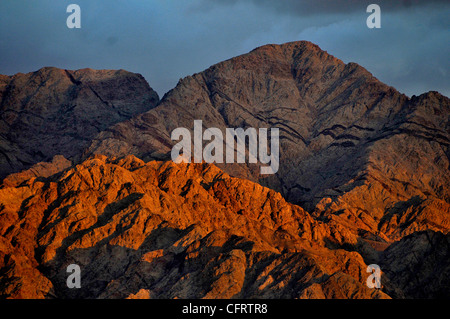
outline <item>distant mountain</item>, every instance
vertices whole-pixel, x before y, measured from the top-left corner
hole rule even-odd
[[[84,148],[88,146],[90,141],[96,134],[114,124],[128,119],[135,115],[151,109],[159,100],[158,94],[149,87],[143,76],[125,71],[99,70],[86,69],[73,71],[47,67],[31,73],[11,76],[0,76],[0,179],[8,174],[26,169],[39,162],[51,160],[55,155],[62,155],[71,160],[78,159]]]

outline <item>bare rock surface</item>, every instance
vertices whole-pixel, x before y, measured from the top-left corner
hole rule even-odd
[[[429,230],[414,233],[391,245],[384,253],[380,262],[380,266],[386,270],[386,274],[390,279],[393,285],[386,290],[395,298],[438,299],[450,299],[450,234],[445,235],[439,232],[434,232]]]
[[[345,229],[329,221],[317,220],[300,207],[285,201],[279,193],[250,181],[233,178],[212,164],[179,164],[153,161],[146,163],[132,156],[118,159],[96,156],[48,178],[31,178],[17,186],[5,186],[0,189],[0,200],[3,205],[0,211],[0,295],[9,298],[316,298],[413,298],[446,297],[449,281],[449,235],[434,231],[416,232],[380,250],[375,249]],[[369,262],[378,262],[383,272],[383,289],[371,289],[366,286],[367,275],[366,269]],[[67,274],[66,269],[69,264],[78,264],[82,270],[82,289],[69,289],[66,285]]]
[[[0,293],[2,297],[15,298],[275,298],[389,298],[384,292],[366,287],[366,264],[359,252],[326,248],[326,241],[349,243],[355,239],[343,230],[316,220],[300,207],[286,202],[279,193],[252,182],[232,177],[211,164],[175,164],[171,162],[144,162],[132,156],[120,159],[97,156],[48,178],[31,178],[19,185],[0,188],[0,200],[3,205],[0,211]],[[82,271],[82,289],[68,289],[66,285],[67,274],[66,269],[69,264],[78,264]]]
[[[33,73],[0,77],[0,235],[0,296],[10,298],[388,298],[448,298],[449,285],[450,173],[450,100],[436,91],[409,98],[379,81],[355,62],[346,64],[309,42],[301,41],[278,45],[267,45],[215,65],[204,71],[185,78],[161,100],[140,75],[123,71],[65,70],[45,68]],[[172,129],[180,127],[192,129],[194,120],[202,120],[205,128],[280,128],[280,170],[273,176],[260,176],[258,164],[175,164],[170,159]],[[367,264],[379,264],[383,273],[381,290],[366,287]],[[68,289],[66,267],[73,263],[81,265],[83,289]]]
[[[50,162],[55,155],[62,155],[70,160],[79,159],[83,149],[89,145],[90,141],[96,134],[112,125],[130,118],[134,115],[144,112],[154,107],[159,100],[158,95],[150,87],[142,76],[122,70],[99,70],[85,69],[73,71],[47,67],[31,73],[0,77],[0,177],[26,169],[39,162]]]
[[[18,186],[23,182],[33,177],[39,178],[40,177],[48,177],[56,174],[72,166],[72,162],[68,160],[62,155],[55,155],[51,162],[41,162],[34,165],[30,168],[26,170],[16,173],[11,174],[4,178],[2,185],[3,187],[8,186]]]
[[[364,68],[354,63],[346,64],[309,42],[302,41],[276,45],[266,45],[248,53],[217,64],[204,71],[182,79],[175,88],[165,95],[157,107],[97,134],[85,155],[94,153],[118,156],[133,154],[146,161],[154,159],[168,159],[173,143],[169,135],[175,128],[184,127],[192,130],[194,120],[202,120],[204,128],[215,127],[224,131],[228,127],[280,128],[280,170],[273,176],[261,176],[255,164],[223,164],[217,165],[231,175],[252,180],[280,192],[288,201],[302,206],[318,218],[330,220],[358,234],[388,242],[420,230],[448,231],[450,224],[450,168],[449,155],[450,133],[450,99],[434,91],[410,98],[379,81]]]

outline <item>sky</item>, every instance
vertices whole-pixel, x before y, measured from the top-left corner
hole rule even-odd
[[[142,74],[161,97],[169,90],[175,86],[180,78],[199,72],[218,62],[246,53],[259,46],[271,43],[280,44],[293,41],[306,40],[317,44],[324,50],[347,63],[355,62],[363,66],[384,83],[392,86],[409,96],[418,95],[431,90],[450,96],[450,18],[450,0],[368,0],[186,0],[0,0],[0,74],[10,75],[35,71],[47,65],[72,70],[84,68],[103,69],[122,69]],[[369,29],[366,24],[367,14],[366,9],[370,3],[377,3],[381,9],[381,29]],[[69,15],[66,11],[68,5],[74,3],[81,7],[81,29],[69,29],[65,23]]]

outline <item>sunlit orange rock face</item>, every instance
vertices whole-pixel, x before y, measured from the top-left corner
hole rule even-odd
[[[388,297],[384,293],[365,287],[366,265],[360,254],[346,250],[326,248],[326,241],[333,241],[337,245],[356,240],[356,236],[338,227],[330,226],[314,219],[300,207],[286,202],[279,193],[249,181],[233,178],[211,164],[175,164],[171,162],[144,162],[132,156],[117,160],[95,157],[50,178],[31,178],[14,187],[6,187],[0,190],[0,197],[5,206],[1,214],[2,256],[5,284],[2,288],[2,293],[11,297],[95,297],[116,298],[131,297],[144,290],[150,298],[202,298],[261,297],[291,298],[310,297]],[[83,268],[83,289],[69,290],[66,286],[66,267],[73,262]],[[342,280],[347,284],[340,288]]]
[[[362,239],[359,232],[334,219],[324,220],[316,219],[300,207],[286,202],[280,194],[250,181],[231,177],[212,164],[181,164],[154,161],[145,163],[133,156],[119,159],[96,156],[49,178],[31,178],[0,189],[2,208],[0,228],[1,244],[2,296],[13,298],[224,298],[382,298],[411,296],[418,292],[415,288],[425,284],[430,294],[446,294],[439,285],[433,286],[428,281],[431,277],[444,282],[448,279],[449,236],[433,231],[414,233],[382,251],[387,245],[383,242]],[[382,278],[384,289],[369,289],[366,285],[368,262],[378,262],[386,273]],[[78,264],[82,270],[82,289],[68,289],[66,284],[68,264]],[[425,283],[415,277],[410,267],[423,274]],[[404,290],[397,278],[406,278],[409,288]],[[433,272],[438,265],[443,273]],[[390,278],[389,271],[400,277]]]
[[[242,56],[225,61],[184,79],[155,106],[157,96],[135,75],[122,71],[66,71],[55,69],[40,70],[47,84],[53,83],[53,91],[45,89],[42,95],[28,96],[26,107],[38,114],[52,108],[51,101],[58,101],[68,87],[78,93],[76,99],[81,105],[75,115],[86,120],[83,125],[97,127],[72,151],[69,143],[58,153],[59,140],[44,157],[46,161],[30,167],[32,160],[22,170],[4,178],[0,187],[0,296],[11,298],[450,298],[450,240],[449,99],[433,91],[411,99],[374,78],[368,71],[354,63],[345,64],[308,41],[283,44],[264,46]],[[276,175],[261,177],[257,165],[237,164],[175,164],[169,158],[171,147],[170,132],[177,127],[192,129],[194,120],[200,120],[207,127],[280,128],[280,168]],[[107,105],[93,93],[101,90],[100,97],[111,95],[112,104],[130,109],[126,117],[98,125],[89,120],[89,111],[99,115]],[[16,141],[27,144],[16,129],[14,147],[2,134],[3,157],[11,159],[30,156],[31,144],[22,152]],[[15,92],[23,92],[17,81],[0,87],[7,109],[17,108],[23,99],[14,97]],[[372,289],[366,286],[368,264],[378,264],[382,271],[382,289]],[[66,284],[69,264],[80,265],[82,289],[69,289]],[[39,80],[37,72],[21,85],[26,87]],[[5,162],[5,172],[15,172],[7,166],[21,161]],[[19,124],[28,119],[20,111]],[[0,83],[11,81],[11,77],[0,77]],[[90,100],[100,102],[101,107],[89,104]],[[59,116],[54,120],[61,125],[63,117]],[[117,107],[107,111],[115,114]],[[100,131],[92,140],[92,133]]]

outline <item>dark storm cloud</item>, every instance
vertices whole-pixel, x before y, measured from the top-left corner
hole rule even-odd
[[[218,0],[217,2],[222,5],[234,5],[243,1],[252,3],[255,5],[275,10],[281,13],[285,13],[301,15],[335,13],[348,13],[361,10],[361,8],[367,8],[368,5],[374,3],[380,5],[386,12],[433,4],[443,4],[448,3],[448,0],[363,0],[281,0],[277,1],[271,0]],[[203,0],[202,6],[208,7],[211,3],[211,0]]]
[[[381,80],[409,95],[422,93],[429,90],[437,90],[449,96],[449,50],[450,26],[448,20],[450,10],[449,1],[379,1],[323,0],[307,1],[297,0],[283,1],[261,0],[172,0],[117,0],[113,1],[101,0],[44,0],[34,1],[0,0],[0,74],[10,74],[33,71],[45,66],[75,69],[87,67],[99,69],[125,69],[143,74],[150,84],[161,95],[176,85],[179,78],[201,71],[213,64],[237,55],[245,53],[260,45],[301,40],[310,40],[345,62],[358,62]],[[366,5],[372,2],[379,3],[382,11],[382,29],[369,30],[366,25]],[[66,27],[66,7],[72,3],[80,4],[82,12],[82,29],[71,30]]]

